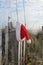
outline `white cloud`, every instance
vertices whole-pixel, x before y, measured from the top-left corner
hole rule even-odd
[[[25,0],[26,3],[25,8],[25,14],[27,27],[33,29],[33,25],[34,25],[34,29],[36,29],[36,26],[38,30],[43,24],[43,0]],[[1,23],[3,21],[9,21],[7,20],[9,15],[10,16],[11,16],[13,21],[17,21],[17,16],[16,12],[17,14],[16,7],[16,0],[1,0],[5,2],[6,8],[0,8],[0,19]],[[23,0],[17,0],[18,6],[18,18],[20,22],[25,23],[24,19],[24,15],[23,2],[22,4]],[[6,7],[8,6],[9,3],[10,8]],[[20,5],[20,3],[21,3],[21,4]],[[3,15],[3,13],[4,13],[4,14]],[[2,19],[2,20],[1,21],[1,19]],[[14,23],[15,25],[15,22]]]

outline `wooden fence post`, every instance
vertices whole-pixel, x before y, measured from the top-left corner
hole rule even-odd
[[[1,60],[2,62],[2,29],[0,29],[0,65],[2,65]]]
[[[5,29],[5,65],[8,65],[8,26],[6,26]]]
[[[11,38],[12,50],[12,65],[14,65],[15,62],[14,57],[15,53],[14,55],[14,50],[17,50],[15,49],[14,48],[14,31],[15,30],[11,29]]]
[[[12,60],[11,61],[12,65],[14,65],[14,30],[12,24],[12,22],[8,23],[8,25],[10,30],[9,33],[10,31],[11,42],[12,50],[11,48],[11,53],[12,57],[11,58]]]

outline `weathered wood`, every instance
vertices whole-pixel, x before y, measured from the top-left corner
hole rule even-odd
[[[16,33],[15,31],[13,36],[14,44],[14,60],[15,64],[13,65],[18,65],[18,43],[16,39]]]
[[[2,65],[1,60],[2,62],[2,29],[0,29],[0,65]]]
[[[11,38],[12,50],[12,65],[14,65],[15,61],[14,60],[14,54],[15,56],[14,51],[15,53],[14,48],[14,31],[12,32],[11,33]],[[12,31],[12,29],[10,30]],[[16,49],[15,48],[15,50],[16,50]]]
[[[23,44],[20,40],[19,44],[16,39],[16,31],[15,33],[14,29],[12,25],[10,25],[7,27],[6,25],[5,30],[5,65],[8,65],[8,60],[9,62],[8,57],[8,41],[10,38],[11,42],[10,40],[11,48],[11,58],[12,60],[11,61],[12,65],[24,65],[26,64],[22,62],[24,62],[23,57],[25,58],[25,40],[22,42],[24,42]],[[10,37],[8,37],[8,32],[10,35]],[[9,27],[9,28],[8,29],[8,27]],[[22,47],[23,47],[23,48],[22,49]]]
[[[6,26],[5,29],[5,65],[8,65],[8,26]]]
[[[15,56],[14,51],[14,30],[12,24],[12,22],[9,23],[9,29],[11,30],[9,30],[11,37],[10,35],[11,39],[11,43],[12,49],[11,49],[12,61],[11,60],[12,64],[13,65],[14,65],[14,54]]]
[[[18,63],[18,44],[16,38],[16,32],[12,25],[11,21],[8,26],[9,28],[10,39],[11,49],[11,64],[13,65],[17,65]]]

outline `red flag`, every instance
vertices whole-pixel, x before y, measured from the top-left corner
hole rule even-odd
[[[18,41],[20,41],[24,39],[25,37],[27,41],[29,43],[31,43],[30,35],[28,31],[24,25],[19,23],[17,23],[16,28],[16,37]]]

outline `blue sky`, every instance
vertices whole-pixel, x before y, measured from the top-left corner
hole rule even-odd
[[[26,25],[29,29],[36,30],[41,29],[41,27],[43,24],[43,0],[24,0],[25,2],[24,1],[25,9],[25,15],[26,21]],[[8,21],[8,16],[10,16],[12,20],[12,21],[14,24],[15,27],[17,20],[16,4],[16,0],[0,0],[0,26],[2,26],[7,25]],[[24,23],[25,23],[24,16],[23,2],[23,0],[17,0],[18,14],[18,21]]]

